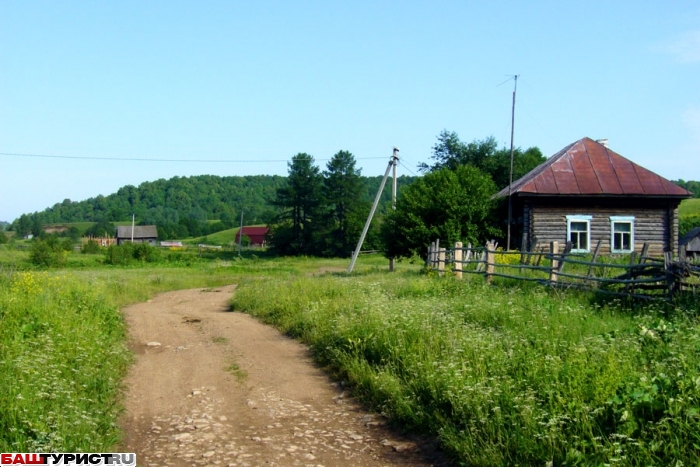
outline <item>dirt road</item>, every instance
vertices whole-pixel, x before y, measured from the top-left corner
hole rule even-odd
[[[126,435],[121,451],[136,452],[139,466],[325,466],[429,466],[446,465],[430,443],[403,438],[389,429],[381,416],[365,413],[340,385],[332,381],[315,366],[306,348],[247,315],[228,311],[234,285],[220,288],[184,290],[159,295],[149,302],[131,306],[124,310],[130,331],[131,345],[137,357],[127,379],[126,412],[121,422]]]

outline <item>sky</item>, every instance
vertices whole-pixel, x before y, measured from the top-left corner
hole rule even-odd
[[[176,176],[286,174],[288,160],[300,151],[313,155],[320,167],[340,149],[353,152],[364,175],[383,175],[394,147],[400,148],[399,174],[417,173],[416,164],[428,161],[441,130],[455,131],[465,143],[494,136],[501,146],[510,146],[513,75],[518,75],[515,114],[515,147],[538,146],[547,157],[581,138],[609,139],[609,148],[668,179],[700,180],[700,4],[696,1],[449,1],[196,1],[127,1],[112,2],[4,0],[0,4],[0,220],[9,221],[68,199],[75,201],[113,193],[122,186]]]

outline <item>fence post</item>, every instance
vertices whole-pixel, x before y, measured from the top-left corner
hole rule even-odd
[[[428,269],[432,269],[433,267],[433,262],[434,246],[434,242],[431,242],[429,246],[428,247],[428,253],[426,261],[426,265]]]
[[[550,254],[552,255],[550,275],[549,279],[551,283],[555,283],[558,279],[557,272],[559,265],[559,260],[555,259],[555,255],[558,255],[559,251],[559,241],[554,241],[550,243]]]
[[[445,267],[445,263],[446,249],[441,247],[438,251],[438,273],[440,276],[444,275]]]
[[[462,264],[463,252],[462,248],[463,246],[462,242],[456,242],[454,248],[454,273],[456,278],[461,279],[462,277]]]
[[[492,281],[492,275],[494,271],[495,256],[495,252],[494,243],[491,241],[486,243],[486,282],[490,284]]]

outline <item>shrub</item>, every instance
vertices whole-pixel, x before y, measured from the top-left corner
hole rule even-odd
[[[144,243],[139,244],[125,243],[121,245],[112,245],[105,250],[105,263],[113,265],[127,265],[132,263],[137,260],[144,262],[157,262],[160,258],[160,251],[156,248]]]
[[[59,267],[65,265],[66,261],[66,252],[61,249],[59,244],[57,241],[53,241],[53,243],[50,238],[45,241],[38,239],[34,240],[32,243],[29,256],[31,263],[38,266],[51,267]]]
[[[95,254],[100,252],[101,248],[99,244],[95,241],[94,240],[90,240],[82,246],[81,251],[82,254]]]

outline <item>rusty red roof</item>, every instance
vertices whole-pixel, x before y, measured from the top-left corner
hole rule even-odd
[[[599,143],[589,138],[584,138],[561,150],[546,161],[512,184],[512,193],[539,195],[620,195],[687,198],[693,196],[690,192],[660,176],[634,163]],[[494,197],[508,197],[509,190],[507,186]]]
[[[250,238],[251,243],[257,244],[261,244],[265,241],[265,236],[268,232],[269,228],[264,226],[260,227],[252,227],[244,226],[242,229],[242,233]],[[240,228],[235,237],[235,241],[238,242],[239,237],[240,233]]]

